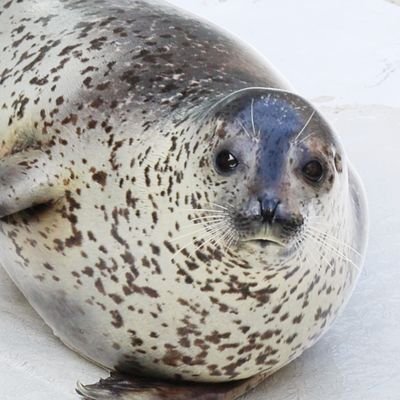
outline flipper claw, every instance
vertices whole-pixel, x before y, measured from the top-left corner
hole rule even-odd
[[[263,374],[246,380],[222,383],[201,383],[161,381],[156,379],[128,376],[113,372],[108,379],[101,379],[97,384],[91,385],[83,385],[78,381],[76,392],[86,400],[175,400],[234,400],[247,392],[256,386],[266,378]]]

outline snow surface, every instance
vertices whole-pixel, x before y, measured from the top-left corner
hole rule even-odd
[[[400,400],[400,394],[400,230],[399,187],[400,155],[400,0],[175,0],[171,2],[200,14],[233,32],[257,48],[287,77],[301,94],[310,99],[321,109],[340,133],[348,154],[364,180],[369,198],[370,218],[370,241],[365,268],[357,288],[346,310],[326,336],[297,360],[274,375],[248,396],[245,400]],[[74,390],[76,379],[89,384],[108,374],[81,358],[61,344],[23,298],[0,268],[0,400],[76,400]]]

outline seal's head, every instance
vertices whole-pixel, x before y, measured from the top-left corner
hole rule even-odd
[[[329,206],[329,200],[325,200],[335,191],[335,183],[343,172],[341,157],[342,150],[333,132],[323,118],[307,101],[292,93],[271,89],[245,89],[225,98],[212,107],[210,115],[205,124],[206,128],[213,137],[211,151],[203,153],[200,159],[200,165],[207,177],[215,186],[211,202],[217,213],[206,221],[211,226],[217,222],[221,225],[224,241],[231,245],[238,244],[250,248],[257,246],[283,254],[293,251],[302,239],[308,221],[314,221],[322,215],[326,215],[329,210],[320,210]]]

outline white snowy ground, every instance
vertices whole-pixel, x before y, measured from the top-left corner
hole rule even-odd
[[[368,193],[371,219],[370,243],[363,275],[348,307],[332,329],[322,340],[299,359],[273,376],[248,396],[245,400],[400,400],[400,176],[400,0],[171,0],[176,4],[191,10],[234,32],[257,48],[274,63],[299,91],[322,109],[340,133],[349,155],[364,180]],[[94,382],[105,373],[76,355],[62,345],[33,311],[2,270],[0,270],[0,400],[73,400],[75,382],[78,378],[85,383]]]

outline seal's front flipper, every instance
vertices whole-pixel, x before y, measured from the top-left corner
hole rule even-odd
[[[113,372],[109,378],[105,380],[100,380],[98,384],[84,386],[78,383],[77,393],[82,396],[85,400],[178,400],[234,400],[246,393],[264,380],[266,376],[261,374],[255,377],[240,381],[221,383],[208,383],[170,382],[147,378],[137,378],[123,375]]]
[[[62,189],[60,183],[62,180],[55,165],[49,154],[41,150],[28,150],[4,158],[0,160],[0,218],[11,215],[26,209],[53,201],[62,196]]]

